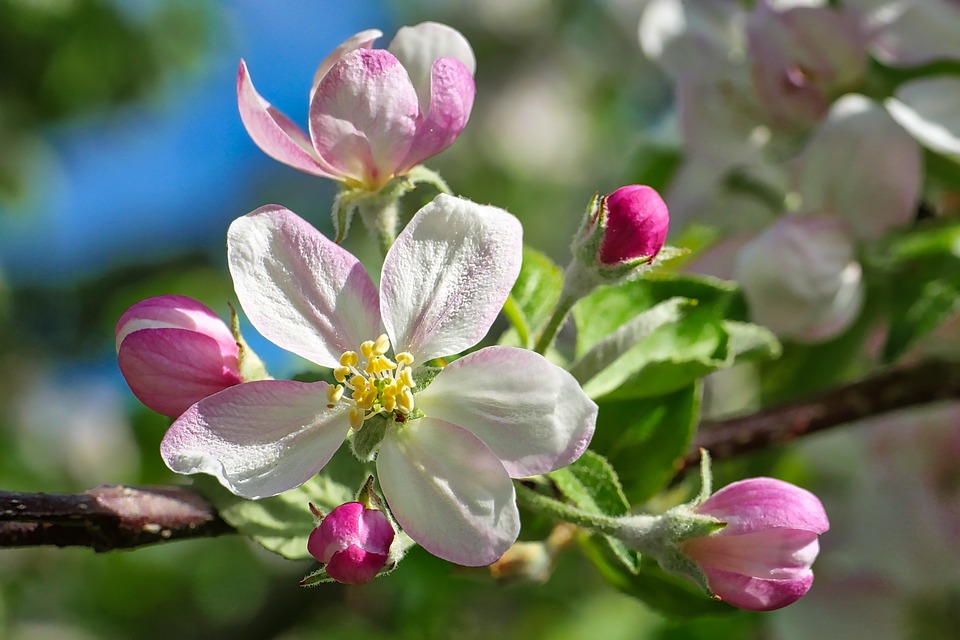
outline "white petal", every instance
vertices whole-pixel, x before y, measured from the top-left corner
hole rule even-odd
[[[421,112],[425,113],[429,110],[431,93],[431,75],[434,62],[440,57],[453,57],[463,63],[471,75],[476,71],[476,60],[472,49],[466,38],[458,31],[446,25],[434,22],[424,22],[417,25],[400,28],[388,48],[406,69],[418,96]]]
[[[453,423],[470,431],[481,439],[497,456],[512,477],[524,477],[544,473],[566,465],[577,459],[587,447],[595,427],[597,407],[586,395],[571,374],[531,351],[510,347],[495,346],[472,353],[448,365],[424,391],[416,395],[417,406],[429,417]]]
[[[375,338],[380,332],[377,292],[365,269],[354,256],[328,239],[293,212],[275,205],[268,205],[234,221],[228,230],[228,260],[237,295],[246,314],[260,333],[279,346],[323,366],[336,367],[343,351],[358,349],[361,342]]]
[[[795,163],[793,182],[801,197],[801,210],[807,213],[836,215],[845,220],[853,233],[860,238],[876,238],[893,228],[906,224],[913,218],[919,197],[922,178],[922,159],[920,146],[879,104],[861,95],[849,94],[834,102],[827,117],[820,125]]]
[[[896,90],[894,98],[889,98],[884,102],[891,115],[922,144],[934,151],[949,155],[960,155],[960,110],[956,107],[960,101],[960,79],[953,76],[918,79],[904,84]]]
[[[506,471],[494,455],[476,436],[452,424],[428,418],[420,418],[403,427],[389,429],[376,462],[380,483],[392,512],[405,532],[430,553],[449,561],[468,566],[482,566],[496,561],[516,540],[520,526],[513,485]]]
[[[352,51],[361,48],[372,48],[373,43],[384,34],[379,29],[369,29],[358,33],[350,37],[335,48],[319,65],[314,75],[310,97],[312,99],[317,86],[326,74],[343,56]]]
[[[161,443],[161,456],[174,472],[185,474],[204,473],[213,475],[232,492],[245,498],[259,498],[278,494],[301,485],[317,473],[330,459],[342,443],[349,429],[345,404],[334,410],[327,409],[326,382],[304,383],[290,381],[264,380],[234,386],[198,402],[173,423]]]
[[[418,212],[397,239],[385,258],[381,283],[381,309],[384,325],[396,351],[409,351],[422,363],[432,358],[458,353],[474,345],[483,338],[502,307],[519,273],[522,256],[522,227],[516,218],[504,210],[441,194]]]

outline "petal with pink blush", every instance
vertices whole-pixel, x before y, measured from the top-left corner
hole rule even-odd
[[[193,298],[177,295],[164,295],[149,298],[132,305],[118,320],[115,332],[117,350],[128,334],[144,329],[159,329],[163,328],[182,329],[198,332],[216,340],[223,354],[237,357],[238,349],[236,341],[230,330],[222,320],[209,308]]]
[[[149,408],[164,415],[176,418],[199,400],[242,382],[239,372],[236,354],[225,356],[221,346],[215,339],[192,330],[169,328],[135,330],[125,336],[118,352],[118,362],[122,373],[135,396]]]
[[[270,204],[234,221],[228,232],[228,260],[237,295],[248,317],[260,333],[279,346],[322,366],[337,367],[342,352],[357,349],[361,343],[380,333],[378,295],[369,275],[354,256],[328,239],[292,211]]]
[[[519,532],[520,524],[512,481],[494,453],[473,434],[453,424],[426,417],[387,430],[377,461],[378,476],[385,496],[397,521],[409,536],[433,555],[461,565],[480,566],[494,562],[513,544]]]
[[[425,22],[414,26],[400,28],[388,48],[406,69],[418,96],[421,111],[426,112],[432,103],[431,92],[432,78],[435,74],[435,61],[442,58],[452,58],[461,62],[466,72],[472,77],[476,69],[476,58],[468,41],[460,32],[446,25],[434,22]]]
[[[296,169],[318,176],[340,179],[335,171],[320,158],[313,149],[310,140],[302,130],[258,94],[250,78],[245,62],[241,61],[237,77],[237,87],[238,103],[241,119],[248,133],[256,144],[269,156]]]
[[[420,121],[411,147],[399,170],[404,171],[441,152],[453,143],[465,127],[469,119],[476,89],[473,77],[461,62],[453,58],[440,58],[433,65],[430,93],[429,109]]]
[[[421,209],[401,233],[385,258],[381,281],[381,309],[384,325],[396,351],[410,351],[419,362],[461,352],[473,346],[485,336],[503,305],[519,273],[522,256],[522,227],[515,217],[502,209],[478,204],[441,193],[432,202]]]
[[[576,381],[568,372],[535,353],[521,349],[500,346],[486,348],[467,355],[448,365],[416,399],[417,406],[428,416],[449,422],[468,430],[482,440],[500,460],[511,477],[524,477],[548,472],[574,462],[586,448],[593,434],[598,406],[586,396]]]
[[[383,33],[377,29],[367,29],[352,36],[336,47],[319,65],[315,73],[313,80],[310,97],[312,101],[317,86],[329,70],[346,54],[357,49],[369,49],[378,38],[382,37]]]
[[[807,593],[812,585],[814,577],[812,571],[807,571],[789,579],[770,579],[758,578],[735,573],[716,570],[707,570],[706,573],[711,590],[722,600],[735,607],[755,611],[768,611],[778,609],[791,604]]]
[[[290,381],[264,380],[237,385],[198,402],[173,423],[161,443],[161,455],[170,469],[181,474],[205,473],[215,476],[227,489],[240,496],[254,499],[275,495],[301,485],[319,472],[341,445],[349,429],[346,404],[334,409],[327,409],[326,382],[306,383]]]
[[[318,85],[310,106],[310,135],[316,150],[339,174],[363,183],[369,187],[379,186],[391,178],[408,152],[416,131],[418,106],[416,94],[404,69],[394,56],[384,50],[360,49],[348,53],[330,69]]]
[[[729,524],[716,535],[725,536],[738,535],[771,528],[801,529],[819,534],[829,530],[829,522],[821,501],[812,493],[795,485],[772,478],[759,477],[731,483],[712,495],[695,509],[700,513],[707,514]]]

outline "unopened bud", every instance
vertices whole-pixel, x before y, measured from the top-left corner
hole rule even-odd
[[[390,547],[395,537],[395,532],[387,516],[381,510],[367,508],[360,502],[350,502],[338,506],[326,516],[309,536],[307,547],[310,554],[325,566],[327,575],[337,581],[346,584],[362,584],[371,580],[388,563]]]

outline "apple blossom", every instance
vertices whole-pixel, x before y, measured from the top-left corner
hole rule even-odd
[[[680,548],[705,574],[711,590],[721,599],[738,608],[765,611],[787,606],[803,596],[809,589],[813,581],[811,566],[819,551],[818,536],[829,530],[829,522],[820,500],[811,493],[794,485],[776,479],[760,477],[739,481],[722,488],[693,509],[695,513],[712,517],[724,523],[724,527],[706,536],[689,538],[680,543]]]
[[[338,506],[325,516],[308,538],[307,549],[319,562],[325,563],[326,574],[338,582],[348,584],[362,584],[369,581],[388,563],[390,547],[396,534],[387,516],[380,510],[366,507],[362,502],[350,502]]]
[[[522,226],[509,212],[442,194],[416,214],[386,255],[378,290],[357,259],[293,213],[279,206],[266,206],[232,223],[228,236],[228,258],[238,297],[252,324],[269,340],[319,365],[333,368],[337,384],[269,380],[242,384],[200,401],[174,422],[160,446],[164,461],[176,473],[211,473],[233,493],[250,499],[274,495],[305,483],[328,462],[352,429],[355,451],[358,438],[380,440],[376,464],[383,493],[396,520],[409,536],[434,555],[467,566],[494,562],[518,537],[519,521],[512,478],[545,473],[578,459],[592,436],[597,410],[570,374],[534,352],[503,346],[487,347],[451,362],[425,387],[420,374],[434,374],[425,362],[467,350],[483,338],[505,301],[520,270]]]
[[[176,295],[164,295],[143,300],[130,307],[118,320],[115,332],[119,366],[123,375],[135,396],[148,407],[162,414],[176,418],[197,401],[243,381],[239,361],[240,349],[236,339],[225,323],[205,305],[189,297]]]
[[[599,260],[607,266],[635,260],[652,260],[661,250],[666,239],[669,223],[669,214],[666,206],[659,194],[651,187],[639,185],[628,185],[620,188],[600,199],[598,209],[593,213],[594,223],[604,228],[603,239],[599,248]]]
[[[263,99],[253,87],[245,62],[241,61],[237,78],[237,89],[240,114],[247,131],[260,148],[276,160],[310,174],[331,178],[347,185],[376,193],[389,181],[450,146],[466,125],[473,104],[475,59],[468,42],[459,32],[445,25],[429,22],[400,29],[387,50],[370,48],[381,32],[373,29],[356,34],[334,50],[318,67],[310,97],[309,135]]]

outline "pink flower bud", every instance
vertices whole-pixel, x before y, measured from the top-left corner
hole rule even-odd
[[[606,225],[599,251],[600,262],[605,265],[614,265],[643,258],[653,259],[661,250],[666,239],[669,223],[669,215],[666,205],[658,193],[651,187],[639,185],[632,185],[622,187],[601,199],[599,214],[606,217],[605,222],[601,220],[600,224]]]
[[[820,500],[810,492],[785,482],[770,478],[753,478],[729,484],[696,507],[695,511],[726,523],[725,527],[708,536],[689,539],[682,543],[682,549],[706,575],[711,590],[721,599],[738,608],[763,611],[777,609],[793,603],[808,591],[813,581],[811,566],[819,551],[818,536],[829,529],[829,522]]]
[[[132,306],[121,316],[116,327],[116,344],[120,369],[135,396],[148,407],[164,415],[177,417],[193,404],[204,398],[243,381],[238,365],[239,347],[228,326],[205,305],[189,297],[174,295],[167,295],[146,299]]]
[[[307,546],[309,552],[320,562],[326,564],[327,574],[336,581],[347,584],[362,584],[371,580],[387,564],[389,551],[395,535],[394,529],[384,513],[380,510],[366,508],[361,502],[349,502],[335,508],[310,535]]]

